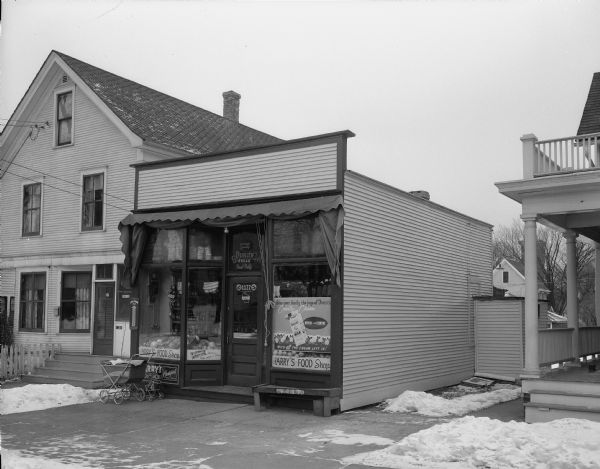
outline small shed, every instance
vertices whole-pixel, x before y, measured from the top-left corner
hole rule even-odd
[[[492,294],[491,226],[427,199],[420,193],[411,194],[346,169],[346,145],[351,132],[344,131],[243,150],[136,165],[135,210],[120,223],[129,295],[135,305],[133,349],[158,360],[172,389],[201,396],[258,390],[289,398],[317,396],[341,411],[377,402],[408,390],[426,390],[456,383],[474,374],[473,295]]]

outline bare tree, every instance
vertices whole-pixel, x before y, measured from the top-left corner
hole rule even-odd
[[[557,313],[564,313],[566,306],[566,242],[561,232],[538,225],[537,235],[538,280],[549,291],[548,300],[549,304]],[[593,262],[595,254],[594,249],[591,245],[577,237],[576,244],[576,255],[578,283],[578,295],[580,318],[588,325],[595,325],[594,304],[594,284],[593,280],[594,270]],[[523,223],[516,218],[510,226],[499,226],[495,231],[493,241],[493,249],[495,266],[503,259],[507,259],[509,262],[524,265],[524,242]]]

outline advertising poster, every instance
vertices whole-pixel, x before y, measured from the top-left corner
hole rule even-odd
[[[288,298],[275,298],[275,306],[273,316],[273,347],[272,366],[279,368],[324,371],[330,371],[331,335],[331,297],[290,297]]]

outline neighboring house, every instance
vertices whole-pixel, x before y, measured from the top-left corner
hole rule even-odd
[[[578,362],[580,358],[600,353],[600,327],[580,327],[578,304],[578,290],[580,286],[576,266],[576,236],[584,236],[594,242],[596,255],[595,276],[595,311],[597,322],[600,314],[600,174],[600,74],[595,72],[576,136],[540,141],[532,134],[523,135],[523,174],[520,180],[495,183],[501,193],[522,205],[521,217],[524,222],[525,252],[525,365],[523,373],[523,391],[531,394],[531,402],[526,404],[526,417],[528,421],[545,420],[567,416],[583,415],[598,420],[598,410],[590,413],[589,408],[600,409],[600,384],[571,382],[559,389],[560,380],[544,379],[540,364],[572,360]],[[567,265],[567,300],[566,313],[568,320],[567,330],[537,332],[538,258],[536,247],[536,232],[537,222],[562,231],[566,239]],[[565,401],[564,392],[576,397],[583,404],[560,407],[562,402],[554,402],[547,396],[558,395],[558,401]]]
[[[117,223],[134,207],[135,171],[131,164],[277,143],[281,140],[238,123],[239,94],[232,92],[225,93],[225,118],[55,51],[51,51],[0,136],[0,184],[2,209],[0,213],[0,297],[14,309],[14,339],[18,344],[60,344],[62,351],[126,356],[130,354],[130,305],[122,283],[123,256]]]
[[[525,286],[524,265],[516,261],[509,261],[503,258],[493,270],[493,285],[496,289],[505,290],[505,296],[525,297]],[[538,281],[538,299],[545,300],[550,292],[542,281]]]

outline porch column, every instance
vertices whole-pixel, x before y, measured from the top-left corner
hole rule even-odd
[[[567,272],[567,313],[568,327],[573,328],[572,339],[572,355],[577,361],[579,357],[579,323],[577,289],[577,271],[576,248],[576,242],[577,234],[569,230],[564,233],[566,241],[567,264],[566,268]]]
[[[537,230],[536,216],[523,216],[521,217],[524,222],[525,272],[525,366],[523,372],[522,377],[540,377],[539,363],[538,336],[538,297],[537,252],[537,239],[536,228]]]
[[[600,327],[600,243],[595,242],[595,308],[596,326]]]

